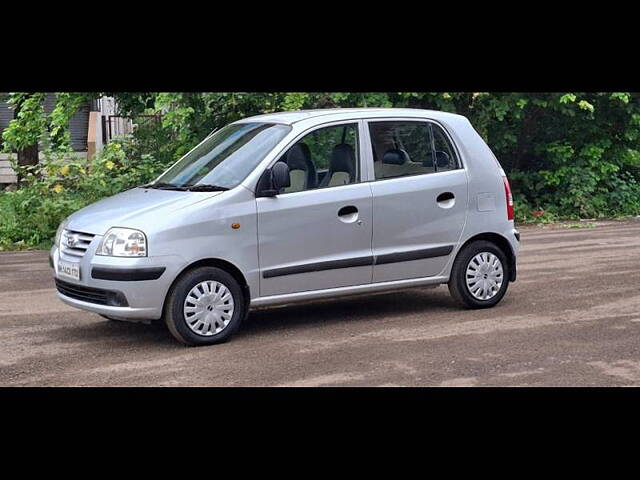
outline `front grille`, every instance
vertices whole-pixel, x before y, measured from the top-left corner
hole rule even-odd
[[[60,241],[62,253],[68,255],[76,257],[83,257],[91,242],[95,236],[94,234],[87,233],[64,229]]]
[[[124,294],[120,292],[83,286],[62,281],[56,278],[55,282],[57,290],[63,295],[81,301],[103,305],[119,307],[127,307],[128,303]]]

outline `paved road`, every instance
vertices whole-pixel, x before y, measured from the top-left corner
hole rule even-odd
[[[0,253],[0,385],[291,385],[295,386],[462,385],[606,385],[640,385],[640,221],[598,223],[595,228],[522,228],[522,252],[519,262],[519,278],[497,308],[480,311],[461,310],[453,303],[445,286],[366,296],[253,312],[230,343],[212,347],[188,348],[175,343],[163,326],[115,323],[65,306],[55,296],[46,252]]]

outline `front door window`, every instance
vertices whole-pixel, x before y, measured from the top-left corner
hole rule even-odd
[[[291,185],[282,193],[290,193],[357,183],[360,177],[359,166],[358,127],[356,123],[328,127],[315,130],[296,142],[280,159],[289,165]]]

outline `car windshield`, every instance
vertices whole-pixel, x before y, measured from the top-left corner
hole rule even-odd
[[[145,187],[169,189],[176,188],[198,191],[230,189],[238,185],[265,157],[290,130],[290,126],[280,124],[252,122],[228,125],[206,139],[177,162],[154,182]]]

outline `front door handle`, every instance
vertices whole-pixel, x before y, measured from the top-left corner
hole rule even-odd
[[[359,213],[357,208],[353,205],[349,205],[341,208],[338,212],[338,218],[341,222],[346,223],[357,223],[358,225],[362,225],[362,221],[358,219]]]
[[[358,213],[358,209],[354,206],[353,205],[349,205],[349,206],[342,207],[338,212],[338,216],[342,217],[350,215],[357,214]]]

